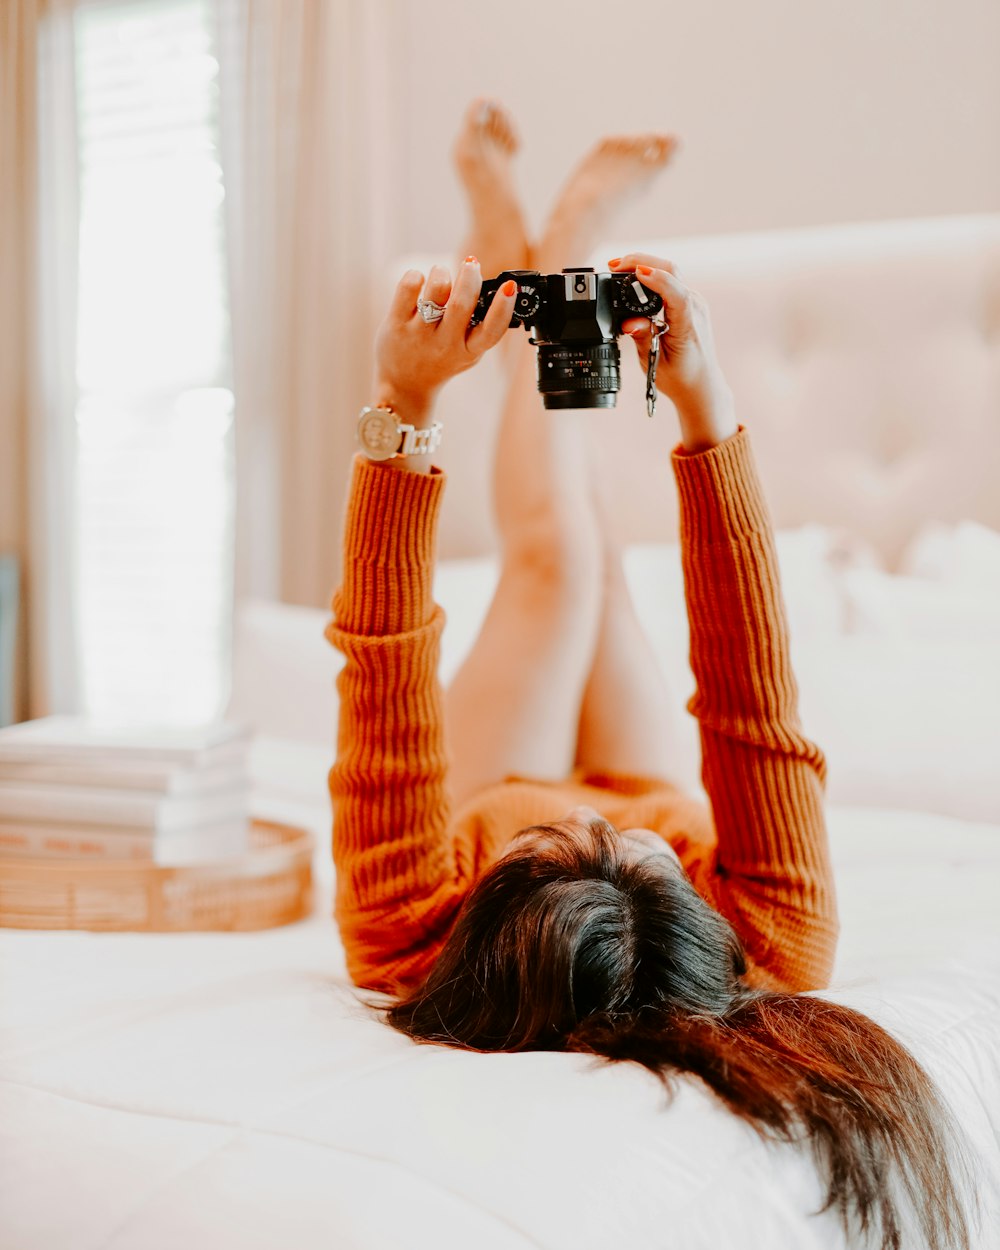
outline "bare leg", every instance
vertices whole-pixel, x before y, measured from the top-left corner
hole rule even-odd
[[[599,486],[599,473],[595,471],[595,505],[602,531],[604,585],[598,641],[582,703],[575,764],[584,771],[636,774],[679,783],[681,751],[679,743],[681,708],[677,695],[672,691],[639,620],[624,573],[621,552]]]
[[[602,539],[602,603],[597,642],[581,706],[575,764],[586,771],[640,774],[670,779],[679,754],[677,750],[679,709],[637,615],[623,571],[621,550],[603,494],[599,464],[592,460],[593,504]],[[555,231],[566,218],[587,217],[589,234],[596,240],[625,199],[637,195],[675,152],[677,144],[673,135],[612,136],[599,143],[554,205],[550,225]]]
[[[501,571],[495,593],[476,642],[448,689],[446,705],[452,755],[452,790],[457,803],[476,791],[513,773],[557,781],[572,771],[581,703],[597,639],[601,592],[599,536],[591,508],[585,448],[574,434],[578,413],[544,411],[536,386],[534,350],[524,336],[511,356],[512,375],[497,442],[494,496],[501,533]]]
[[[527,233],[527,226],[515,177],[514,158],[521,145],[512,115],[499,101],[486,97],[477,97],[468,106],[452,148],[454,164],[466,195],[469,223],[465,240],[452,268],[456,274],[467,255],[476,255],[484,279],[496,277],[504,270],[537,269],[535,248]],[[513,376],[524,332],[508,334],[495,351],[509,376]]]
[[[598,142],[577,166],[558,195],[552,208],[545,233],[556,238],[570,237],[577,245],[575,258],[563,264],[577,264],[599,242],[622,207],[642,193],[667,164],[677,149],[679,142],[675,135],[657,132],[643,134],[610,136]]]
[[[447,693],[447,718],[453,759],[452,788],[458,804],[479,789],[514,773],[555,780],[568,776],[576,757],[579,722],[601,623],[603,587],[602,546],[591,491],[586,425],[595,414],[584,411],[546,411],[537,392],[535,353],[523,332],[508,335],[504,345],[509,381],[497,443],[494,470],[494,504],[500,533],[502,566],[497,589],[477,641]],[[618,203],[627,194],[627,140],[600,143],[571,176],[533,259],[533,266],[548,273],[575,262],[593,247],[610,211],[597,191],[603,184]],[[649,153],[654,147],[663,166],[670,146],[653,135],[631,141],[633,178],[642,183],[649,177]],[[483,260],[493,242],[486,222],[482,241],[472,234],[469,249]],[[470,194],[475,228],[477,199]]]
[[[453,160],[467,198],[470,222],[465,244],[458,258],[459,264],[468,253],[478,256],[484,278],[493,278],[505,269],[530,268],[531,252],[523,210],[515,183],[513,158],[521,145],[512,116],[500,103],[485,97],[477,97],[468,107],[452,149]]]

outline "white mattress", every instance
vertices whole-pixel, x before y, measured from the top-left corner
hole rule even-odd
[[[585,1057],[543,1053],[485,1056],[413,1044],[371,1018],[345,977],[342,950],[328,911],[332,874],[323,842],[317,860],[317,911],[309,921],[256,935],[140,935],[0,932],[0,1244],[21,1250],[271,1250],[382,1250],[396,1246],[465,1250],[676,1246],[691,1250],[808,1250],[846,1245],[833,1216],[813,1216],[821,1191],[804,1152],[767,1146],[689,1080],[667,1108],[656,1080],[630,1064],[592,1070]],[[868,1012],[909,1044],[939,1080],[978,1152],[985,1224],[976,1246],[994,1247],[1000,1219],[1000,926],[1000,828],[927,815],[833,807],[829,816],[844,928],[833,996]],[[304,818],[325,833],[326,812],[271,800],[270,810]]]

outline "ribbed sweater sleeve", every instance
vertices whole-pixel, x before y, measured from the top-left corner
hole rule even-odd
[[[356,456],[348,495],[342,584],[333,596],[326,638],[346,656],[337,683],[339,702],[337,757],[328,777],[333,810],[333,853],[336,869],[335,915],[344,944],[349,972],[357,984],[394,993],[417,974],[429,951],[438,949],[469,887],[447,834],[449,815],[441,690],[437,673],[444,614],[432,601],[432,583],[437,524],[445,475],[406,473]]]
[[[687,707],[699,722],[702,751],[702,779],[710,801],[718,842],[716,873],[710,884],[714,905],[733,923],[744,942],[757,983],[790,990],[814,989],[829,983],[837,934],[837,918],[823,807],[827,763],[821,749],[803,735],[798,716],[798,688],[790,665],[788,632],[771,523],[746,430],[741,426],[738,433],[708,451],[690,454],[677,447],[671,458],[679,493],[681,550],[690,633],[690,660],[697,688]]]

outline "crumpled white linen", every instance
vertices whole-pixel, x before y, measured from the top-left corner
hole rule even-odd
[[[322,843],[317,848],[317,910],[308,921],[264,933],[169,935],[0,931],[0,1241],[19,1250],[273,1250],[383,1250],[387,1247],[588,1250],[608,1246],[762,1250],[842,1250],[846,1243],[834,1217],[811,1215],[820,1204],[820,1186],[805,1150],[767,1146],[693,1081],[681,1081],[669,1106],[654,1078],[630,1065],[594,1068],[586,1057],[543,1053],[485,1056],[413,1044],[374,1019],[345,976],[342,951],[330,915],[332,872]],[[910,1045],[939,1081],[978,1151],[986,1231],[1000,1226],[1000,1200],[987,1177],[1000,1175],[1000,924],[994,901],[1000,879],[1000,830],[927,814],[832,808],[829,815],[844,932],[831,996],[868,1012]],[[328,815],[316,806],[309,819],[320,832]],[[987,1250],[992,1231],[974,1243]]]

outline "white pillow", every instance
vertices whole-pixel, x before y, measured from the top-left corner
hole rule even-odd
[[[831,803],[929,812],[1000,824],[1000,651],[993,640],[945,646],[925,638],[868,635],[814,641],[798,648],[794,664],[800,690],[800,710],[804,731],[825,750],[829,767],[827,796]]]
[[[804,730],[826,750],[830,764],[829,798],[834,802],[915,809],[1000,823],[1000,652],[996,608],[977,581],[975,590],[878,572],[871,551],[844,538],[843,531],[808,526],[776,533],[776,541]],[[267,784],[312,802],[320,795],[319,760],[333,759],[336,719],[335,676],[343,660],[323,635],[329,611],[250,601],[238,611],[231,715],[247,721],[267,738],[316,746],[300,779],[282,765]],[[625,552],[625,568],[639,615],[676,698],[681,753],[677,779],[694,791],[698,786],[698,726],[683,708],[695,685],[688,666],[688,638],[679,548],[673,543],[632,547]],[[498,564],[494,557],[439,562],[434,594],[447,613],[440,674],[447,685],[473,643],[496,582]]]
[[[329,611],[250,599],[238,607],[236,622],[232,690],[229,712],[269,737],[331,744],[336,721],[334,681],[343,659],[324,637]],[[862,547],[852,548],[842,532],[814,525],[776,533],[776,544],[793,642],[840,633],[844,599],[838,582],[844,564],[866,563],[871,557]],[[625,552],[624,566],[637,609],[666,671],[688,681],[688,635],[678,543],[633,546]],[[447,685],[473,644],[495,588],[499,568],[496,556],[439,561],[435,572],[434,597],[445,608],[447,623],[442,643],[441,678]]]
[[[866,634],[889,640],[906,639],[937,642],[945,646],[994,642],[1000,663],[1000,576],[994,581],[929,580],[925,578],[885,573],[876,569],[850,569],[843,574],[843,589],[847,606],[847,633]]]
[[[967,520],[955,525],[934,522],[926,524],[911,542],[901,561],[900,572],[913,576],[978,589],[995,588],[1000,594],[1000,532],[972,520]]]
[[[442,560],[436,565],[433,587],[434,599],[445,609],[446,623],[442,639],[440,673],[443,684],[447,687],[473,645],[489,606],[499,574],[499,560],[494,556]]]
[[[871,550],[842,531],[818,525],[778,531],[775,537],[783,593],[789,621],[789,632],[795,642],[842,633],[844,614],[844,597],[840,582],[845,567],[866,567],[874,558]],[[687,661],[689,643],[679,543],[630,545],[624,552],[623,565],[637,611],[666,674],[693,688]],[[441,561],[436,568],[434,595],[448,615],[442,647],[442,679],[447,685],[473,644],[497,581],[500,567],[495,556]]]
[[[318,743],[333,749],[337,717],[335,679],[344,659],[324,637],[329,611],[258,600],[247,600],[236,609],[231,697],[226,715],[250,724],[259,734],[274,738]]]

